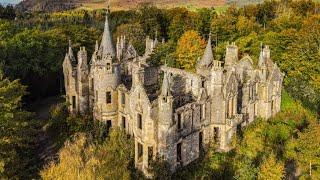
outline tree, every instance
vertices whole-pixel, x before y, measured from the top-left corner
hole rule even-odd
[[[205,42],[197,32],[193,30],[189,30],[191,31],[186,31],[181,37],[178,42],[176,51],[177,61],[180,67],[189,71],[195,71],[195,66],[197,62],[198,58],[202,57],[204,46],[205,48]]]
[[[35,152],[35,138],[36,128],[39,128],[35,124],[30,113],[22,110],[21,107],[21,101],[22,97],[26,94],[26,87],[20,84],[19,80],[10,81],[9,79],[4,77],[2,72],[0,69],[0,140],[0,179],[29,179],[35,172],[37,168],[36,164],[32,161],[37,160]]]
[[[295,153],[296,153],[295,158],[303,172],[301,173],[305,176],[318,177],[320,177],[320,172],[319,168],[320,164],[320,155],[319,157],[320,151],[320,126],[318,122],[312,122],[309,126],[304,132],[300,133],[299,132],[299,137],[296,142],[294,147]]]
[[[186,8],[174,8],[169,12],[171,19],[169,29],[169,36],[171,40],[176,41],[184,34],[184,32],[195,29],[197,29],[199,20],[200,19],[198,14],[197,13],[188,11]],[[202,23],[206,23],[204,19],[202,22]]]
[[[130,179],[132,170],[132,164],[134,149],[132,140],[127,136],[125,132],[117,128],[116,129],[112,129],[106,141],[101,144],[95,144],[89,136],[84,133],[77,134],[73,139],[66,142],[64,147],[61,150],[59,154],[59,162],[53,162],[41,172],[41,177],[44,179]]]
[[[136,23],[132,24],[121,24],[121,25],[117,27],[116,32],[114,36],[115,37],[114,39],[121,36],[121,35],[125,35],[126,37],[126,41],[131,43],[134,47],[138,54],[141,55],[144,53],[145,49],[145,41],[143,41],[146,37],[146,35],[143,30],[140,24],[139,23]]]
[[[258,179],[261,180],[267,180],[271,179],[276,180],[281,180],[284,176],[284,163],[283,163],[280,161],[278,161],[273,153],[271,153],[262,163],[260,166],[260,168],[258,174]]]

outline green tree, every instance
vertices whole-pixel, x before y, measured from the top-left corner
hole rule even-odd
[[[37,167],[34,161],[38,160],[35,153],[35,142],[36,128],[39,128],[35,124],[30,113],[22,110],[21,107],[21,101],[22,97],[26,94],[26,87],[20,84],[19,80],[10,81],[9,79],[4,77],[2,72],[0,69],[0,140],[0,179],[10,179],[29,178],[34,175]]]
[[[116,37],[120,37],[121,35],[125,35],[126,37],[126,41],[131,43],[134,47],[139,55],[141,55],[144,53],[145,49],[145,43],[144,39],[146,38],[146,35],[143,30],[140,24],[138,23],[134,23],[136,24],[122,24],[117,27],[116,32],[114,36],[115,38],[113,39],[116,39]]]

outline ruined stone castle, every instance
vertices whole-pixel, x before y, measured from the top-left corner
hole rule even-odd
[[[148,175],[148,168],[152,159],[158,154],[169,163],[172,172],[178,167],[186,165],[198,158],[201,151],[205,144],[216,143],[220,150],[228,150],[228,145],[238,129],[252,122],[258,117],[269,118],[280,111],[281,94],[283,75],[277,66],[270,58],[270,50],[268,46],[261,47],[261,51],[258,64],[254,64],[252,59],[247,55],[239,59],[238,54],[238,47],[233,43],[227,46],[224,61],[214,60],[210,36],[203,56],[198,60],[195,73],[166,66],[155,67],[150,64],[150,55],[159,43],[157,39],[145,38],[146,49],[143,56],[139,56],[133,46],[127,42],[124,36],[118,37],[115,49],[113,44],[108,19],[106,18],[101,44],[96,43],[95,50],[89,63],[85,47],[81,47],[76,58],[70,45],[63,63],[63,70],[65,82],[66,99],[70,113],[92,113],[95,120],[105,123],[108,128],[117,126],[122,128],[135,139],[135,166]]]

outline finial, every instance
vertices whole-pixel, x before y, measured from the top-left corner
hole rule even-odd
[[[261,41],[260,46],[261,52],[263,49],[263,43]]]
[[[156,29],[155,35],[155,39],[157,39],[157,38],[158,34],[157,36],[158,32]]]
[[[110,12],[110,1],[108,0],[106,0],[107,12],[107,16]]]
[[[212,34],[210,29],[209,35],[209,39],[211,39],[211,36]]]
[[[70,47],[72,46],[71,39],[68,40],[69,44],[69,48]]]

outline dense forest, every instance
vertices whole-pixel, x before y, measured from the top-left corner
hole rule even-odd
[[[239,47],[239,57],[249,54],[257,64],[261,43],[270,46],[272,60],[276,62],[285,75],[282,99],[282,111],[275,117],[269,120],[259,119],[241,131],[233,141],[233,149],[229,152],[216,152],[214,144],[208,145],[208,149],[199,160],[171,175],[167,170],[166,163],[159,157],[151,165],[156,179],[169,179],[173,178],[184,179],[206,178],[229,179],[280,179],[297,176],[303,179],[320,178],[320,126],[319,122],[320,108],[320,4],[312,1],[284,1],[266,1],[260,4],[238,6],[230,6],[223,12],[213,9],[204,8],[191,11],[185,8],[160,9],[148,4],[143,4],[133,10],[111,12],[110,17],[113,36],[126,35],[139,53],[143,53],[145,44],[143,40],[146,35],[166,41],[157,47],[150,60],[153,65],[160,65],[166,62],[169,66],[181,68],[193,71],[197,57],[202,55],[206,41],[210,33],[214,44],[215,58],[223,61],[226,44],[234,41]],[[0,161],[0,179],[29,179],[33,178],[58,179],[63,177],[89,179],[109,178],[114,179],[134,179],[143,177],[133,166],[132,140],[119,129],[113,129],[107,136],[103,131],[103,125],[93,123],[90,117],[69,116],[63,103],[51,107],[50,118],[46,121],[39,121],[30,110],[29,105],[35,101],[51,96],[63,95],[62,62],[65,55],[69,38],[72,42],[75,50],[82,46],[86,46],[90,56],[93,50],[96,39],[100,39],[106,10],[74,10],[51,13],[22,13],[10,6],[0,8]],[[40,150],[38,139],[39,129],[45,127],[51,138],[55,143],[59,152],[51,161],[40,160],[38,155]]]

